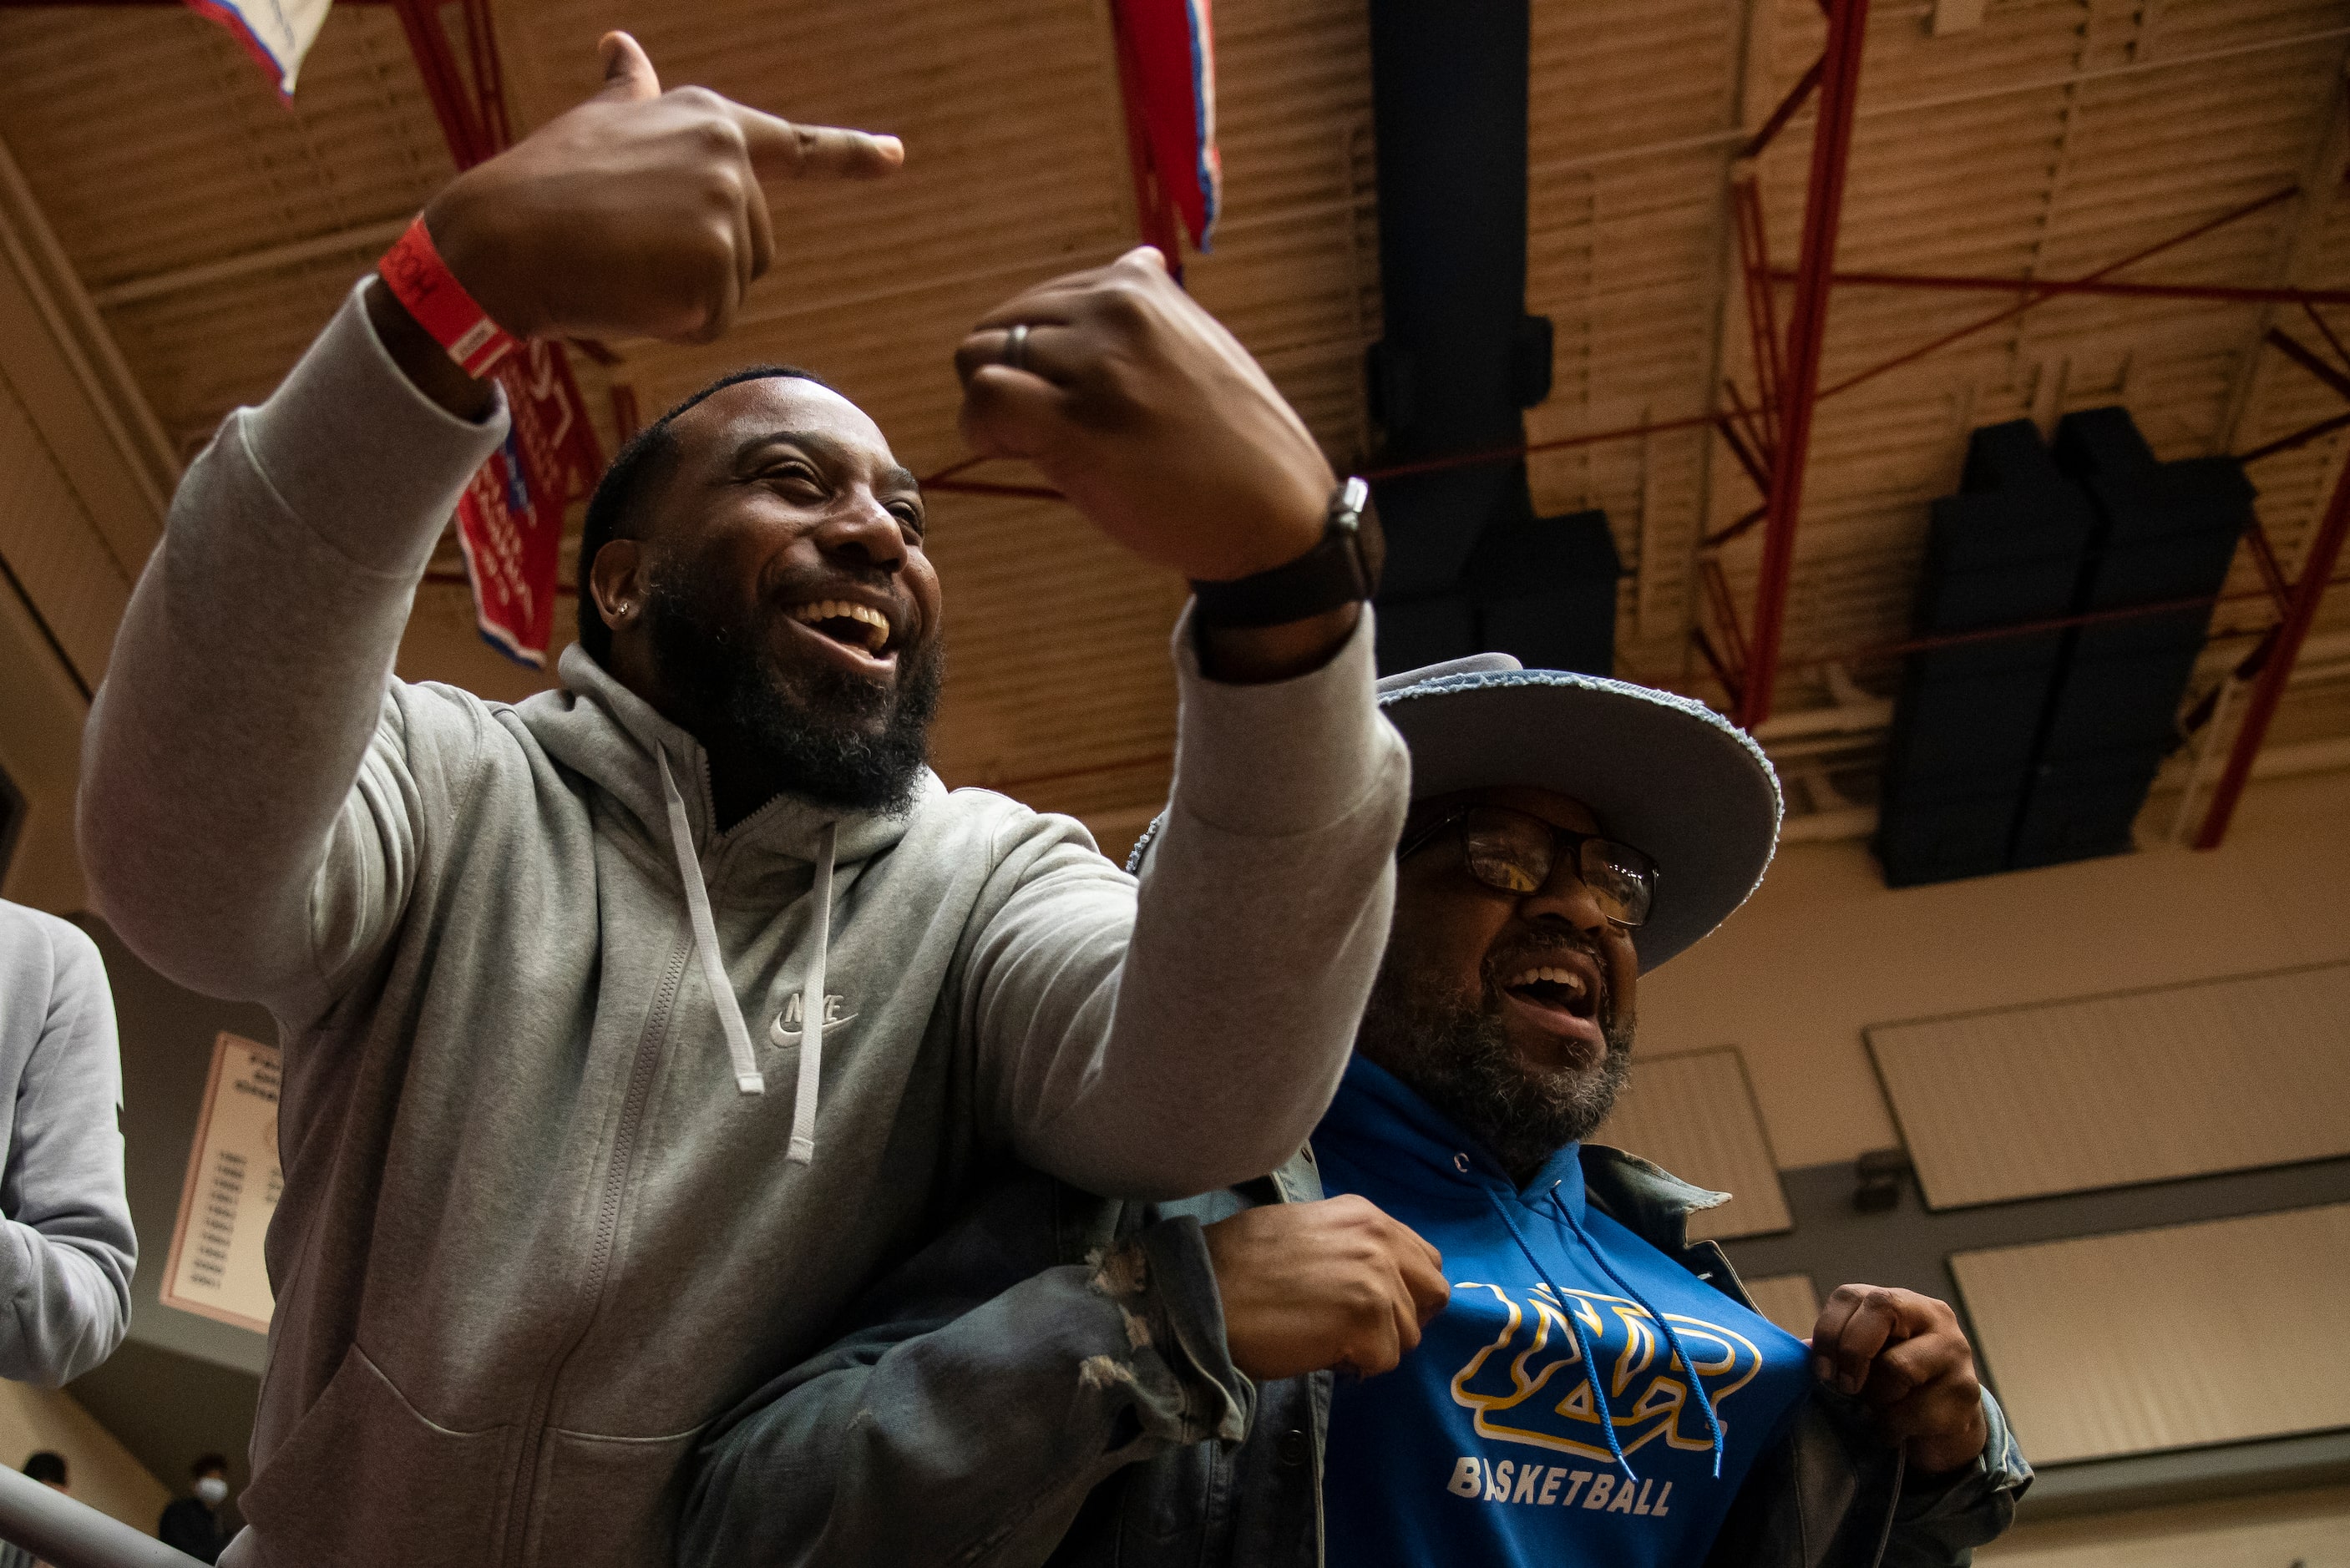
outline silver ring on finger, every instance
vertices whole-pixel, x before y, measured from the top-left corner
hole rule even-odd
[[[1026,368],[1025,360],[1030,327],[1027,323],[1014,324],[1010,329],[1001,357],[1001,363],[1014,369],[1025,371]]]

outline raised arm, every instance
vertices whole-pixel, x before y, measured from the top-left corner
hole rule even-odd
[[[1404,747],[1376,710],[1369,607],[1351,603],[1269,628],[1201,627],[1195,607],[1174,637],[1180,707],[1171,805],[1136,892],[1080,846],[1044,838],[1025,848],[1022,885],[980,936],[970,997],[983,1075],[1007,1135],[1023,1158],[1077,1184],[1123,1196],[1174,1197],[1231,1184],[1271,1170],[1300,1147],[1336,1089],[1386,938],[1409,771]],[[1194,581],[1225,582],[1281,567],[1322,545],[1336,480],[1311,436],[1246,351],[1170,280],[1156,252],[1142,250],[1107,266],[1041,286],[992,313],[959,350],[966,433],[981,450],[1035,462],[1104,533]]]
[[[30,1042],[18,1070],[5,1171],[0,1178],[0,1294],[8,1304],[0,1320],[0,1378],[57,1386],[97,1366],[121,1343],[130,1315],[130,1283],[138,1251],[125,1190],[120,1115],[121,1086],[115,1016],[101,958],[86,934],[60,920],[0,904],[0,1037],[13,1058],[20,1034]]]
[[[376,279],[366,282],[265,406],[232,414],[181,485],[160,547],[140,576],[86,732],[79,837],[95,903],[143,957],[184,983],[219,994],[321,1002],[320,981],[397,920],[432,769],[463,769],[463,755],[430,758],[420,775],[411,723],[432,710],[387,701],[394,658],[418,579],[466,481],[504,438],[504,416],[494,389],[463,372]],[[606,90],[452,183],[426,208],[425,223],[451,271],[494,320],[517,335],[716,337],[774,251],[762,177],[858,175],[896,167],[895,141],[784,122],[692,88],[665,94],[633,40],[608,35]]]

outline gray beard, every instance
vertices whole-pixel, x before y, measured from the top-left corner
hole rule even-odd
[[[1607,1049],[1600,1061],[1588,1066],[1545,1072],[1527,1067],[1507,1038],[1501,1018],[1502,992],[1489,977],[1478,1002],[1471,1004],[1399,967],[1392,951],[1381,969],[1357,1035],[1357,1050],[1396,1076],[1480,1143],[1522,1185],[1561,1149],[1586,1138],[1606,1120],[1628,1078],[1632,1025],[1628,1018],[1609,1017],[1602,1025]]]

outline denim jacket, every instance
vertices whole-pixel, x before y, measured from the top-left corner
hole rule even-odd
[[[1099,1199],[1032,1172],[1013,1172],[859,1301],[830,1348],[762,1389],[705,1433],[689,1482],[677,1556],[681,1568],[1315,1568],[1321,1561],[1321,1449],[1329,1405],[1328,1374],[1256,1385],[1232,1366],[1201,1227],[1254,1204],[1320,1198],[1310,1148],[1260,1181],[1175,1204]],[[1895,1451],[1874,1440],[1855,1404],[1824,1388],[1743,1490],[1705,1568],[1956,1568],[2005,1527],[2030,1474],[1988,1394],[1991,1439],[1981,1460],[1954,1475],[1903,1484]],[[1728,1294],[1747,1300],[1717,1244],[1686,1242],[1687,1214],[1712,1196],[1617,1150],[1585,1146],[1590,1199]]]

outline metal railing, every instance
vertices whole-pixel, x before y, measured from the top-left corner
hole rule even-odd
[[[57,1568],[202,1568],[201,1562],[13,1469],[0,1469],[0,1536]]]

